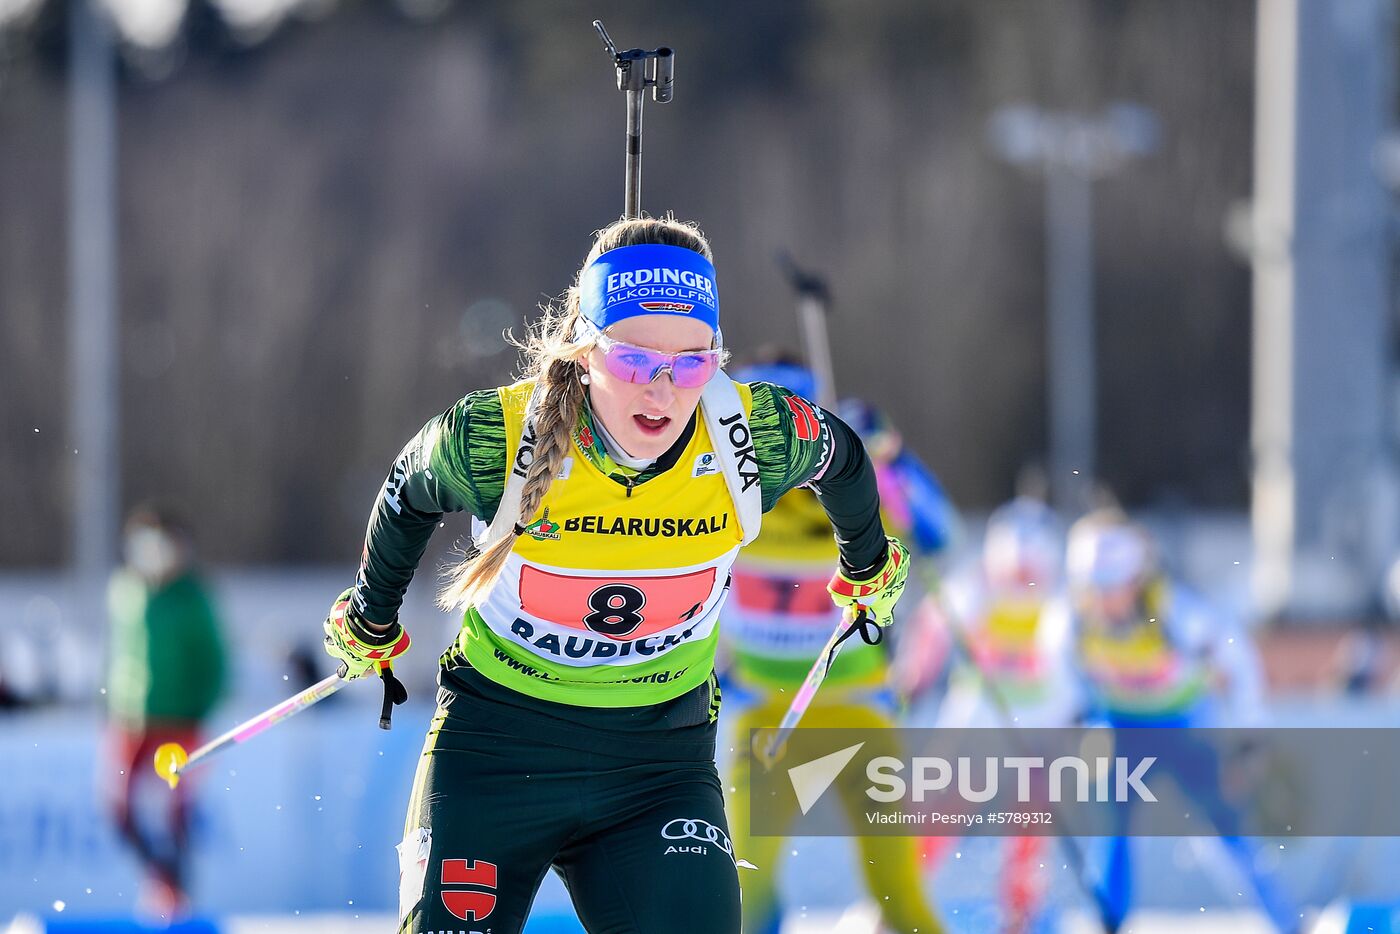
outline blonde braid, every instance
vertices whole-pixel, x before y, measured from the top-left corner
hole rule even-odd
[[[542,378],[546,386],[546,394],[535,420],[538,439],[535,451],[536,460],[531,463],[523,486],[520,510],[521,525],[529,525],[554,479],[561,470],[583,402],[584,392],[575,363],[569,360],[554,360]]]
[[[545,391],[534,420],[538,440],[535,449],[535,456],[528,469],[522,490],[519,519],[514,528],[479,555],[464,562],[453,571],[455,579],[439,598],[440,605],[447,610],[468,606],[487,592],[502,569],[517,539],[533,519],[554,479],[560,472],[572,438],[572,432],[583,403],[584,393],[574,360],[556,358],[540,378]]]

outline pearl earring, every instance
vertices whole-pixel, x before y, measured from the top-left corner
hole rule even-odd
[[[591,378],[588,372],[585,371],[580,374],[579,379],[580,383],[586,386],[591,384]]]

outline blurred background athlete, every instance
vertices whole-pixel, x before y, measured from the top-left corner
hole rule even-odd
[[[190,783],[182,782],[169,794],[149,767],[158,745],[176,741],[189,750],[198,747],[200,726],[220,697],[225,679],[225,655],[213,599],[194,563],[193,544],[185,525],[166,510],[148,506],[135,509],[125,523],[124,565],[114,573],[108,588],[109,652],[107,687],[110,744],[113,757],[109,777],[110,805],[118,831],[139,859],[146,877],[141,905],[150,914],[169,919],[186,909]],[[159,808],[142,808],[144,785],[160,785]]]
[[[775,727],[840,617],[825,590],[838,544],[816,493],[803,487],[785,494],[765,517],[761,535],[742,552],[732,571],[732,592],[721,631],[728,647],[730,679],[751,702],[738,719],[729,803],[735,852],[758,867],[740,875],[745,933],[772,934],[780,929],[783,909],[779,890],[783,837],[749,835],[749,785],[753,761],[748,740],[752,730]],[[908,542],[918,563],[928,562],[945,551],[956,522],[954,510],[934,477],[904,445],[882,414],[854,399],[838,406],[842,418],[861,436],[875,467],[885,527]],[[894,728],[896,701],[892,685],[890,639],[875,645],[849,639],[803,719],[802,728]],[[940,932],[944,930],[922,892],[917,845],[913,838],[856,836],[860,869],[886,929],[901,932]],[[796,392],[789,404],[820,397],[816,377],[792,355],[780,352],[736,372],[737,380],[771,382]],[[837,782],[844,805],[853,815],[861,812],[860,788]]]
[[[988,519],[980,559],[949,581],[947,625],[954,628],[956,660],[952,667],[946,699],[938,711],[937,726],[944,728],[1050,728],[1072,726],[1080,707],[1067,639],[1043,625],[1046,609],[1059,594],[1063,578],[1064,533],[1056,514],[1038,497],[1024,492],[996,509]],[[1028,931],[1043,895],[1044,874],[1038,871],[1051,840],[1037,835],[1007,838],[1000,889],[1004,932]],[[933,858],[945,851],[948,838],[930,838],[926,842],[926,852]]]
[[[1163,742],[1183,743],[1173,761],[1194,763],[1211,776],[1221,767],[1214,751],[1181,728],[1249,725],[1258,714],[1263,680],[1257,655],[1245,631],[1231,618],[1208,605],[1163,569],[1156,544],[1146,529],[1115,508],[1101,508],[1079,519],[1069,531],[1066,558],[1067,589],[1045,623],[1052,633],[1064,633],[1072,645],[1086,698],[1088,715],[1120,731],[1138,728],[1178,728],[1153,743],[1158,756]],[[1253,850],[1239,832],[1238,813],[1212,789],[1215,781],[1176,774],[1181,791],[1198,804],[1220,834],[1219,839],[1279,931],[1296,930],[1299,916],[1267,876],[1256,869]],[[1132,862],[1128,826],[1130,811],[1122,808],[1123,833],[1109,839],[1106,867],[1098,892],[1102,919],[1110,932],[1119,930],[1132,906]],[[1116,754],[1132,756],[1133,732],[1118,732]]]

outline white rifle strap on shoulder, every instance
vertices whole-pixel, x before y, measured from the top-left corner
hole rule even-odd
[[[742,533],[742,544],[746,545],[758,537],[762,520],[762,492],[758,465],[751,430],[742,400],[731,378],[722,369],[706,384],[701,397],[701,409],[727,485],[737,511]]]
[[[533,424],[534,414],[546,395],[542,385],[537,383],[528,402],[522,423],[522,437],[517,441],[516,456],[507,465],[506,481],[497,511],[491,522],[481,534],[474,535],[476,547],[483,552],[511,532],[519,521],[524,486],[528,467],[533,461],[533,450],[537,439]],[[529,447],[529,456],[522,456],[522,447]]]

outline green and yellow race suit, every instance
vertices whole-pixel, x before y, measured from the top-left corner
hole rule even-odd
[[[522,929],[540,879],[551,865],[562,874],[589,929],[737,934],[739,923],[737,864],[714,760],[718,693],[713,673],[717,620],[728,589],[731,565],[747,535],[740,527],[799,485],[812,484],[839,539],[839,559],[850,573],[879,567],[887,551],[873,467],[851,428],[774,384],[736,384],[724,407],[699,411],[671,449],[641,472],[621,467],[609,457],[586,405],[576,424],[568,454],[535,515],[519,517],[525,529],[493,587],[466,614],[460,634],[441,662],[439,704],[420,759],[400,853],[400,930],[411,932],[476,930],[515,934]],[[506,494],[508,473],[530,459],[525,414],[535,386],[525,383],[471,394],[423,427],[397,458],[371,516],[356,591],[357,609],[372,622],[392,621],[433,530],[446,512],[466,511],[490,523]],[[724,461],[708,426],[726,426]]]

